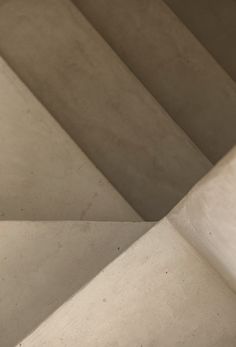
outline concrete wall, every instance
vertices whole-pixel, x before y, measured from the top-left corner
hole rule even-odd
[[[120,257],[111,264],[86,287],[64,305],[18,346],[25,347],[62,347],[66,346],[75,347],[81,346],[92,347],[98,346],[109,347],[129,347],[133,346],[154,347],[160,346],[167,347],[189,346],[194,347],[234,347],[236,339],[236,297],[219,276],[195,251],[181,236],[167,220],[163,220]]]
[[[236,146],[205,178],[200,181],[172,212],[169,218],[182,235],[218,270],[236,292]]]
[[[235,43],[236,31],[236,4],[235,0],[197,0],[199,1],[191,0],[164,0],[176,14],[187,26],[223,67],[236,82],[236,47]]]
[[[75,293],[83,287],[105,267],[151,227],[152,223],[124,223],[68,222],[0,222],[0,343],[0,347],[13,347],[26,336]]]
[[[8,62],[53,115],[110,181],[137,211],[146,219],[156,220],[165,215],[208,170],[210,166],[208,161],[120,60],[71,3],[66,0],[15,0],[8,2],[0,2],[0,50]]]
[[[235,114],[236,104],[236,89],[235,84],[210,55],[166,5],[160,0],[74,0],[75,3],[123,60],[175,120],[214,164],[236,143],[236,118]],[[195,3],[194,7],[199,7],[198,3],[209,2],[202,0],[183,1],[179,1],[187,11],[189,4]],[[236,64],[233,58],[234,43],[228,46],[227,56],[233,59],[232,64]],[[202,25],[202,17],[195,13],[198,23],[205,31],[204,20]],[[225,7],[225,2],[212,0],[212,4],[221,2],[221,7]],[[224,31],[224,27],[218,26],[218,30]],[[231,38],[235,36],[232,32]]]
[[[110,184],[53,118],[22,83],[0,57],[0,220],[7,220],[72,220],[85,219],[89,220],[132,221],[140,220],[139,216]]]
[[[25,347],[44,347],[83,346],[89,347],[102,346],[106,347],[115,346],[129,347],[134,346],[153,346],[178,347],[182,346],[201,347],[234,347],[236,339],[236,216],[235,212],[236,202],[236,147],[198,184],[192,190],[174,210],[133,245],[84,288],[62,306],[37,329],[18,346]],[[232,289],[227,285],[223,278],[227,280]]]

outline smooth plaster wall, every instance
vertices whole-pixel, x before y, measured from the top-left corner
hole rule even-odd
[[[208,158],[214,163],[227,153],[236,143],[236,85],[206,50],[168,7],[165,3],[159,0],[72,0],[128,66],[168,112],[171,117],[178,123]],[[195,8],[208,1],[188,0],[180,2],[187,11],[187,4],[195,2]],[[234,55],[235,45],[233,41],[228,47],[227,56]],[[199,27],[202,26],[202,17],[195,14]],[[223,32],[224,28],[219,25],[218,30]],[[222,8],[226,2],[221,0]],[[212,0],[212,4],[219,1]],[[236,11],[232,16],[236,17]]]
[[[138,215],[104,177],[40,103],[36,99],[0,57],[0,220],[61,220],[66,219],[85,220],[133,221],[142,220]]]
[[[210,168],[210,163],[120,60],[112,50],[90,25],[76,8],[67,0],[15,0],[7,2],[0,2],[0,51],[12,67],[96,165],[135,209],[147,220],[156,220],[164,216]]]
[[[236,81],[236,47],[235,43],[236,33],[236,0],[164,0],[176,14],[203,44],[235,81]]]
[[[76,222],[22,222],[0,222],[0,347],[12,347],[27,335],[75,293],[94,277],[109,263],[119,255],[136,240],[152,227],[154,223],[146,223]]]
[[[165,218],[132,246],[70,300],[62,306],[47,320],[18,346],[25,347],[76,347],[80,346],[93,347],[142,347],[179,347],[183,346],[194,347],[234,347],[236,340],[236,296],[227,286],[217,273],[195,251],[180,235]]]

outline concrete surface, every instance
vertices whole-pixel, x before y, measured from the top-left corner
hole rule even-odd
[[[164,0],[176,14],[194,34],[205,46],[235,81],[236,81],[236,47],[235,43],[236,31],[236,1],[234,0]]]
[[[94,347],[98,346],[109,347],[124,347],[137,346],[154,347],[158,346],[169,347],[189,346],[194,347],[234,347],[236,342],[236,261],[236,217],[235,213],[236,199],[235,189],[236,175],[236,146],[202,181],[198,183],[176,208],[166,217],[110,264],[85,287],[55,312],[19,345],[23,347],[52,347],[79,346]],[[220,274],[228,281],[233,290],[224,281]]]
[[[236,291],[236,146],[204,179],[200,181],[172,212],[170,215],[170,219],[174,225],[179,231],[201,254],[205,256],[208,260],[228,282],[232,288]]]
[[[9,63],[35,94],[110,181],[135,209],[147,220],[157,220],[167,213],[208,170],[210,166],[208,161],[120,60],[111,49],[70,2],[66,0],[13,0],[11,1],[0,1],[0,51]],[[228,110],[231,104],[231,90],[223,113],[228,125]],[[214,93],[214,101],[217,112],[222,113],[218,103],[222,96]],[[130,20],[128,26],[133,27]],[[220,125],[222,135],[224,130]],[[229,132],[228,139],[232,138]],[[165,53],[165,59],[169,58]]]
[[[236,340],[236,297],[219,276],[195,251],[180,235],[168,221],[164,219],[116,260],[112,263],[90,283],[59,309],[34,332],[17,346],[26,347],[76,347],[80,346],[93,347],[129,347],[133,346],[144,347],[178,347],[182,346],[201,347],[234,347]]]
[[[20,220],[25,219],[29,220],[76,219],[122,221],[130,221],[141,220],[136,213],[88,159],[85,155],[58,124],[15,75],[0,57],[0,199],[0,220]]]
[[[205,49],[165,4],[160,0],[72,0],[136,75],[175,120],[193,140],[202,151],[214,163],[227,153],[236,142],[236,85]],[[218,30],[224,37],[228,35],[228,41],[232,40],[231,44],[223,46],[222,40],[219,44],[236,69],[235,58],[235,20],[236,14],[233,10],[230,18],[232,31],[229,37],[229,30],[225,31],[225,25],[218,24]],[[187,12],[189,7],[194,3],[192,10],[201,6],[204,2],[206,8],[210,0],[178,0],[169,0],[169,2],[178,2]],[[194,16],[200,29],[206,31],[205,18],[196,11]],[[227,5],[230,1],[212,0],[211,3],[217,6],[221,3],[219,11],[223,9],[227,10]],[[228,12],[225,20],[230,16]],[[11,22],[7,28],[11,28]]]
[[[0,222],[0,347],[12,347],[27,335],[67,300],[72,295],[80,289],[108,264],[151,227],[153,223],[123,223],[69,222]]]

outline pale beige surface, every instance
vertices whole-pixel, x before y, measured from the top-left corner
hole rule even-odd
[[[207,160],[121,61],[72,4],[66,0],[13,0],[9,1],[0,1],[0,52],[52,114],[63,126],[96,165],[137,211],[146,219],[157,220],[167,213],[208,170],[211,166]]]
[[[151,228],[154,223],[131,223],[61,222],[0,222],[0,347],[12,347],[27,335],[90,280],[109,263],[120,254],[138,238]]]
[[[0,57],[0,219],[6,220],[11,219],[18,220],[27,219],[31,220],[74,219],[128,221],[141,220],[136,213],[95,167],[52,117],[8,67]]]
[[[209,261],[222,275],[228,281],[232,288],[236,291],[236,146],[204,179],[199,182],[172,212],[169,218],[173,224],[179,231],[200,253],[206,257]]]
[[[188,27],[194,34],[205,46],[235,81],[236,81],[236,47],[235,43],[236,33],[236,0],[164,0],[176,14]]]
[[[236,297],[219,276],[194,250],[180,235],[165,218],[120,257],[111,264],[81,291],[57,311],[34,332],[18,346],[27,347],[76,347],[80,346],[93,347],[160,347],[235,347],[236,339]]]
[[[135,243],[122,255],[107,267],[70,300],[63,305],[37,329],[21,343],[21,347],[66,347],[84,346],[89,347],[128,347],[133,346],[154,347],[158,346],[169,347],[189,346],[194,347],[234,347],[236,343],[236,296],[218,272],[227,280],[234,290],[236,290],[236,216],[235,212],[236,204],[235,186],[236,182],[236,148],[234,148],[183,200],[172,212]]]
[[[211,161],[215,162],[227,152],[236,142],[236,89],[235,84],[205,49],[164,3],[160,0],[73,0],[96,28],[130,68],[175,120],[179,124]],[[235,59],[235,22],[236,14],[232,4],[231,24],[232,28],[231,37],[228,30],[226,34],[225,26],[219,23],[217,30],[228,37],[232,45],[226,43],[224,37],[219,44],[223,50],[225,42],[225,54],[232,59],[232,64],[236,68]],[[193,9],[199,7],[199,3],[204,3],[206,7],[210,0],[179,0],[180,7],[181,5],[187,13],[187,7],[194,3]],[[231,0],[211,0],[212,7],[217,6],[227,10],[227,4]],[[202,28],[202,15],[194,14],[198,26]],[[210,34],[204,27],[205,35]],[[177,0],[169,0],[169,2],[177,2]]]

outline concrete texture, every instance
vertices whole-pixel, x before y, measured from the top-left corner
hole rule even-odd
[[[117,223],[75,222],[25,222],[0,222],[0,343],[0,347],[12,347],[27,335],[68,299],[72,295],[80,289],[108,264],[151,227],[153,223]]]
[[[236,82],[236,47],[235,43],[236,31],[236,1],[234,0],[164,0],[170,7],[181,19],[194,34],[205,46],[229,74]]]
[[[235,189],[236,175],[236,148],[234,148],[183,200],[171,213],[131,246],[127,251],[112,262],[85,287],[61,307],[18,346],[27,347],[63,347],[67,346],[74,347],[81,346],[92,347],[101,346],[106,347],[155,346],[172,347],[188,346],[195,347],[234,347],[236,342],[236,296],[217,272],[221,274],[236,291],[236,217],[235,213],[236,199]]]
[[[31,220],[74,219],[128,221],[141,220],[136,213],[88,159],[84,154],[52,117],[8,67],[4,61],[0,58],[0,160],[0,219],[7,220],[19,220],[26,219]]]
[[[192,190],[174,210],[170,215],[170,220],[185,238],[218,270],[236,292],[236,146],[206,177],[195,186]]]
[[[66,0],[14,0],[0,2],[0,51],[13,68],[54,116],[98,167],[127,200],[145,219],[156,220],[165,215],[210,168],[210,164],[184,133],[172,120],[157,102],[138,81],[72,4]],[[229,86],[229,94],[224,110],[225,124],[231,124],[227,109],[230,109],[232,93]],[[217,100],[222,100],[221,95],[212,93],[217,113],[223,114]],[[219,123],[216,115],[215,123],[218,128]],[[231,139],[231,128],[227,138]],[[203,118],[207,115],[201,110]],[[129,21],[129,28],[134,25]],[[169,82],[165,77],[165,81],[169,86]],[[220,124],[222,135],[224,130]],[[169,56],[164,54],[166,60]]]
[[[236,142],[236,89],[235,84],[205,49],[165,4],[160,0],[74,0],[74,2],[117,53],[175,120],[193,140],[202,151],[214,163],[227,153]],[[193,11],[204,2],[206,7],[209,1],[199,0],[180,1],[181,5],[187,13],[189,7],[194,3]],[[232,43],[227,46],[226,55],[232,58],[232,64],[235,68],[234,45],[235,24],[229,39],[233,38]],[[194,14],[199,28],[206,29],[204,25],[205,19],[196,12]],[[221,3],[221,9],[226,8],[229,1],[211,0],[212,4]],[[218,29],[224,36],[228,35],[228,31],[224,32],[225,26],[218,24]],[[235,10],[229,18],[235,18]],[[178,2],[175,0],[170,0],[170,2]]]
[[[201,347],[234,347],[236,340],[236,296],[227,286],[209,264],[202,260],[195,251],[180,235],[165,218],[120,257],[112,263],[90,283],[65,304],[18,346],[25,347],[76,347],[80,346],[93,347],[101,346],[106,347],[129,347],[133,346],[154,347],[178,347],[182,346]]]

